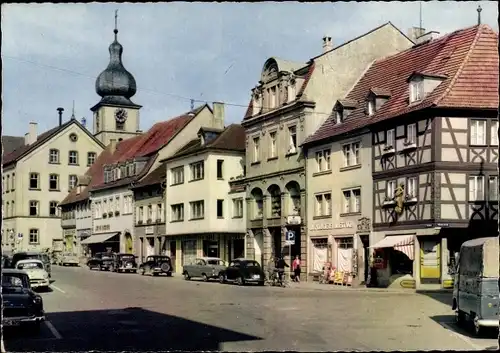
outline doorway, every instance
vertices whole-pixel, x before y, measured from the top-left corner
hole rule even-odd
[[[207,240],[203,240],[203,253],[204,257],[219,257],[219,243],[216,241]]]
[[[440,252],[441,254],[440,240],[435,239],[431,240],[426,240],[420,241],[420,279],[422,284],[439,284],[441,279],[441,259]]]
[[[125,253],[130,254],[134,253],[133,252],[133,240],[131,234],[128,232],[126,232],[124,236],[125,238]]]
[[[240,258],[244,258],[245,256],[244,252],[245,248],[245,240],[243,239],[234,239],[233,242],[233,259]]]
[[[170,256],[173,269],[173,272],[176,273],[176,246],[177,242],[174,240],[175,241],[170,241],[170,247],[169,245],[170,252]]]
[[[364,271],[363,276],[362,278],[364,283],[367,283],[369,271],[369,259],[370,255],[369,242],[369,235],[365,234],[366,235],[361,235],[359,236],[363,247],[363,267]]]

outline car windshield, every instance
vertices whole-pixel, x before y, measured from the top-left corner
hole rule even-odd
[[[253,261],[249,261],[245,263],[245,266],[248,267],[260,267],[260,266],[257,262]]]
[[[221,260],[211,259],[206,262],[210,265],[221,265],[223,266],[224,264],[225,263]]]
[[[10,274],[3,274],[2,277],[2,289],[15,288],[24,288],[28,287],[26,279],[22,275]]]
[[[42,269],[44,268],[42,263],[38,262],[28,262],[24,263],[18,263],[17,265],[17,269],[23,270],[32,269]]]
[[[33,259],[41,260],[41,255],[39,254],[15,254],[13,257],[14,262],[19,262],[17,261]]]

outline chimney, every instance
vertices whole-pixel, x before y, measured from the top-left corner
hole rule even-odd
[[[417,43],[417,39],[422,36],[425,32],[425,28],[417,27],[413,27],[409,29],[408,28],[407,36],[415,43]]]
[[[59,116],[59,126],[63,125],[62,124],[62,114],[64,110],[64,108],[60,107],[58,108],[57,109]]]
[[[116,139],[110,139],[109,148],[111,153],[113,154],[116,150],[117,143]]]
[[[220,102],[213,102],[213,120],[214,118],[213,128],[222,129],[224,128],[225,112],[225,108],[224,103]]]
[[[322,44],[323,49],[323,53],[325,53],[333,49],[333,44],[332,39],[330,36],[326,36],[326,34],[323,38],[323,46]]]
[[[28,133],[25,134],[25,145],[30,145],[37,141],[37,123],[35,122],[30,122],[29,125],[29,129]]]
[[[436,31],[430,31],[420,36],[416,39],[417,44],[418,44],[431,40],[435,39],[440,33]]]
[[[30,144],[30,140],[29,133],[26,133],[24,138],[25,140],[25,145],[29,145]]]

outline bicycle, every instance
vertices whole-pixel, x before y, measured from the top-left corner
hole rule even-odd
[[[270,286],[289,287],[290,283],[286,278],[285,272],[280,280],[279,275],[278,270],[274,270],[272,274],[273,275],[268,276],[265,283]]]

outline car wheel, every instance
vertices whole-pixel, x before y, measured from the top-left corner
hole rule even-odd
[[[167,277],[172,277],[172,272],[167,272]]]
[[[465,320],[465,313],[462,311],[457,309],[455,312],[455,318],[457,325],[461,326],[462,325],[464,324]]]
[[[240,275],[236,280],[236,284],[240,286],[243,286],[244,285],[244,281],[242,277]]]
[[[186,280],[190,280],[190,277],[188,272],[185,272],[184,275],[184,279]]]
[[[476,316],[473,321],[474,331],[474,333],[476,337],[482,337],[485,330],[478,324],[478,320],[477,316]]]
[[[263,281],[259,282],[258,283],[259,286],[264,286],[265,282]]]
[[[219,274],[219,283],[224,284],[226,282],[224,274]]]
[[[204,282],[208,282],[209,280],[208,276],[205,274],[203,274],[202,277]]]

